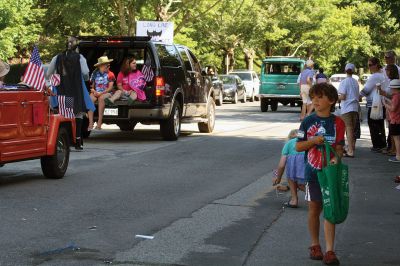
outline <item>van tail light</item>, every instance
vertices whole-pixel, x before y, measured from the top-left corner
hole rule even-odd
[[[157,76],[155,80],[156,90],[156,96],[164,96],[165,94],[165,81],[164,77],[160,76],[158,76],[158,78]]]

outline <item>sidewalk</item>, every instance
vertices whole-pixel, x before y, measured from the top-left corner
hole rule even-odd
[[[400,189],[396,189],[397,184],[393,182],[394,176],[400,174],[400,165],[388,162],[388,156],[369,152],[370,143],[367,128],[363,125],[363,138],[357,144],[356,159],[345,159],[344,162],[349,165],[350,181],[350,208],[349,215],[346,221],[337,227],[336,240],[336,251],[342,265],[400,265]],[[307,208],[304,199],[304,193],[299,194],[301,209],[285,209],[282,214],[264,233],[246,261],[246,265],[323,265],[323,262],[313,261],[308,258],[308,248],[310,241],[307,225]],[[284,203],[285,197],[271,198],[274,204]],[[322,230],[320,235],[322,247],[324,245],[323,232]]]

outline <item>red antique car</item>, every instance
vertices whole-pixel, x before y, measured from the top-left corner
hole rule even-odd
[[[22,85],[14,85],[12,86],[6,86],[0,89],[0,167],[8,163],[26,160],[36,159],[40,159],[43,173],[46,177],[58,179],[63,177],[67,169],[69,161],[70,145],[75,143],[75,121],[54,113],[50,110],[48,97],[44,92],[37,91]]]

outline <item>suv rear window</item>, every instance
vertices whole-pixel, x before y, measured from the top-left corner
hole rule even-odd
[[[175,47],[176,46],[172,45],[158,44],[160,45],[156,45],[159,58],[161,66],[168,67],[177,67],[181,66],[181,61],[180,63],[178,52]]]
[[[266,74],[285,75],[299,75],[300,73],[300,67],[301,69],[300,63],[266,63],[265,66],[264,73]]]

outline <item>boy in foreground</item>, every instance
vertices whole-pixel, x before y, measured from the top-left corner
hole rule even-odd
[[[322,159],[324,155],[321,151],[325,140],[335,149],[339,157],[343,156],[345,125],[342,119],[332,114],[331,111],[334,107],[338,99],[337,89],[329,84],[324,83],[315,85],[310,89],[310,96],[316,112],[305,118],[300,127],[298,134],[298,141],[295,148],[299,152],[305,151],[305,178],[307,182],[306,187],[306,199],[309,203],[308,225],[311,237],[310,258],[314,260],[322,260],[327,265],[339,265],[339,262],[334,251],[335,225],[324,219],[324,229],[326,245],[326,251],[325,256],[322,252],[319,240],[320,219],[320,215],[322,211],[322,195],[320,186],[317,176],[317,172],[322,169]],[[337,158],[333,156],[331,160],[331,164],[336,164],[340,158]]]

